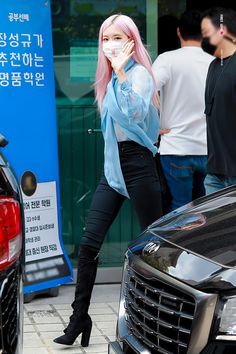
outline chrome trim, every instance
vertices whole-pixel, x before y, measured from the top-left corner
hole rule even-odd
[[[236,335],[217,335],[216,338],[216,340],[221,340],[232,341],[236,341]]]
[[[153,253],[156,253],[159,249],[161,245],[162,244],[158,241],[154,241],[156,242],[150,242],[143,248],[142,253],[144,255],[148,254],[149,255]]]
[[[124,341],[128,343],[128,345],[140,354],[151,354],[151,352],[141,345],[141,344],[128,330],[127,324],[125,318],[125,311],[124,302],[125,304],[124,292],[125,278],[128,265],[128,255],[127,257],[128,251],[125,258],[123,272],[122,279],[120,296],[119,311],[117,326],[117,337],[119,341]]]
[[[120,341],[125,341],[140,354],[150,354],[151,352],[141,344],[137,338],[129,332],[125,317],[126,314],[125,309],[125,283],[126,273],[130,266],[136,272],[149,279],[158,279],[164,282],[168,285],[173,286],[178,290],[182,291],[188,295],[192,296],[195,300],[196,306],[194,317],[192,321],[191,335],[188,347],[187,354],[199,354],[207,344],[212,321],[217,300],[217,294],[210,294],[204,293],[189,286],[150,266],[137,256],[129,253],[126,260],[125,260],[122,283],[118,324],[118,336]],[[162,353],[165,353],[164,349]]]

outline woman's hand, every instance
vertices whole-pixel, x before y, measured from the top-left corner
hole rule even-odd
[[[124,69],[125,66],[129,60],[135,52],[133,51],[134,45],[135,45],[134,40],[128,40],[124,45],[124,46],[122,50],[118,56],[114,56],[114,53],[111,59],[111,64],[113,69],[117,76],[119,81],[122,82],[126,80],[126,77]]]
[[[160,137],[162,135],[168,134],[170,131],[170,129],[161,128],[159,132]]]

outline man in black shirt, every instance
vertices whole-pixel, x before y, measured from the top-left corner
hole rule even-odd
[[[205,97],[207,126],[208,160],[207,167],[207,175],[205,181],[205,185],[206,193],[208,194],[230,185],[236,184],[236,12],[230,9],[216,8],[207,11],[203,16],[202,23],[202,33],[203,37],[202,46],[205,51],[216,56],[209,68],[206,83]]]

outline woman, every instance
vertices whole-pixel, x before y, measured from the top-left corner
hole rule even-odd
[[[82,333],[81,346],[88,346],[92,325],[88,310],[92,291],[96,275],[99,251],[108,230],[118,213],[125,199],[130,197],[138,216],[142,230],[161,216],[161,197],[159,181],[153,157],[158,149],[153,145],[157,140],[159,132],[159,119],[157,111],[158,99],[152,74],[150,58],[141,41],[140,34],[132,19],[124,15],[113,15],[105,20],[100,29],[99,38],[98,61],[95,88],[97,102],[101,115],[101,122],[105,145],[104,152],[104,172],[94,195],[86,224],[86,228],[80,243],[78,272],[78,276],[74,302],[72,303],[73,313],[64,335],[55,339],[56,343],[72,345],[79,334]]]

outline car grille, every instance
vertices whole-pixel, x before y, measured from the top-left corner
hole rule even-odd
[[[126,312],[125,316],[130,333],[136,337],[141,343],[146,348],[153,354],[159,353],[166,354],[183,354],[187,353],[188,346],[190,338],[191,328],[196,306],[194,298],[159,279],[148,279],[137,273],[133,269],[129,268],[127,272],[127,276],[125,280],[125,308]]]
[[[0,301],[0,317],[1,325],[0,332],[1,336],[0,341],[0,347],[4,353],[10,354],[15,353],[17,342],[17,333],[18,329],[17,328],[18,324],[17,317],[17,301],[19,288],[18,286],[19,282],[19,278],[17,268],[13,268],[8,275],[4,280],[1,280],[0,286],[0,292],[1,296]]]

